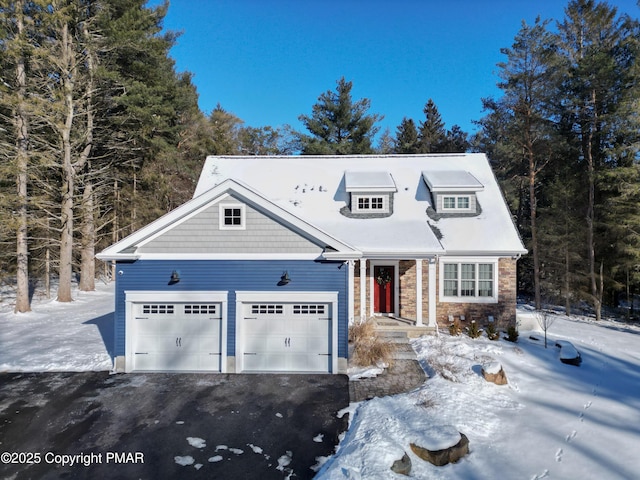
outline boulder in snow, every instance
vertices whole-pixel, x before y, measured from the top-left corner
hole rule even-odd
[[[557,340],[555,346],[560,348],[560,361],[563,363],[578,366],[581,364],[581,355],[574,346],[570,342],[562,340]]]
[[[411,450],[420,458],[436,466],[443,466],[451,463],[455,463],[469,452],[468,439],[465,435],[459,432],[453,427],[440,427],[437,431],[433,431],[434,435],[425,437],[431,437],[431,443],[421,446],[414,443],[410,443]]]
[[[405,453],[401,459],[395,461],[391,467],[391,470],[395,473],[405,475],[407,476],[410,475],[412,465],[410,457]]]
[[[494,383],[498,385],[504,385],[508,383],[505,373],[501,364],[497,362],[492,362],[486,364],[482,366],[482,373],[483,377],[486,381]]]

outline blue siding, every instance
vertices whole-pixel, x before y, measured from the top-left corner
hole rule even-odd
[[[133,262],[117,262],[115,321],[115,356],[125,355],[125,291],[166,291],[170,292],[185,291],[220,290],[228,291],[228,321],[227,352],[228,356],[235,356],[236,312],[236,304],[235,291],[338,291],[338,358],[346,358],[348,349],[348,301],[347,296],[348,270],[347,266],[337,262],[317,262],[306,260],[221,260],[217,261],[199,260],[140,260]],[[284,271],[288,272],[292,282],[283,286],[277,286]],[[180,272],[180,283],[169,285],[171,273],[175,270]]]

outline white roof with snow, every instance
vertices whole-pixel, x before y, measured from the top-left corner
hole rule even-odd
[[[466,192],[482,190],[483,186],[470,172],[458,170],[450,170],[446,171],[423,171],[422,174],[430,189],[434,192],[447,191],[445,192],[460,191],[466,191]]]
[[[345,179],[346,192],[396,192],[396,187],[392,177],[388,172],[353,171],[346,171],[344,175]]]
[[[482,154],[440,154],[434,155],[326,156],[271,156],[265,157],[211,156],[207,158],[194,194],[195,199],[229,178],[239,182],[295,216],[345,243],[368,258],[423,258],[435,255],[517,255],[526,253],[486,156]],[[425,177],[441,186],[455,181],[451,172],[458,172],[462,178],[457,183],[475,191],[482,213],[474,217],[442,218],[435,220],[427,215],[427,208],[432,207],[433,196],[426,183]],[[350,191],[370,191],[374,186],[393,192],[392,214],[384,218],[354,218],[340,212],[349,206]]]

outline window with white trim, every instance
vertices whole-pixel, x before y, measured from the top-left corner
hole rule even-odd
[[[474,263],[461,262],[457,263],[443,263],[443,293],[444,297],[466,298],[495,298],[495,277],[494,273],[495,267],[495,263]]]
[[[447,195],[442,197],[442,206],[443,210],[469,210],[471,203],[469,195],[457,196],[451,196]]]
[[[221,204],[219,207],[219,215],[220,219],[219,224],[220,229],[245,229],[246,222],[245,207],[243,204]]]
[[[384,213],[388,212],[389,206],[388,207],[389,199],[388,195],[358,195],[352,194],[352,200],[353,204],[352,208],[355,213]]]

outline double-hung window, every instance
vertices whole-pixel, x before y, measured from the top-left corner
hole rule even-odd
[[[443,277],[442,286],[442,294],[445,300],[462,302],[467,301],[491,301],[497,299],[496,290],[495,277],[496,263],[464,262],[466,261],[455,262],[443,261],[442,266],[442,273]]]

